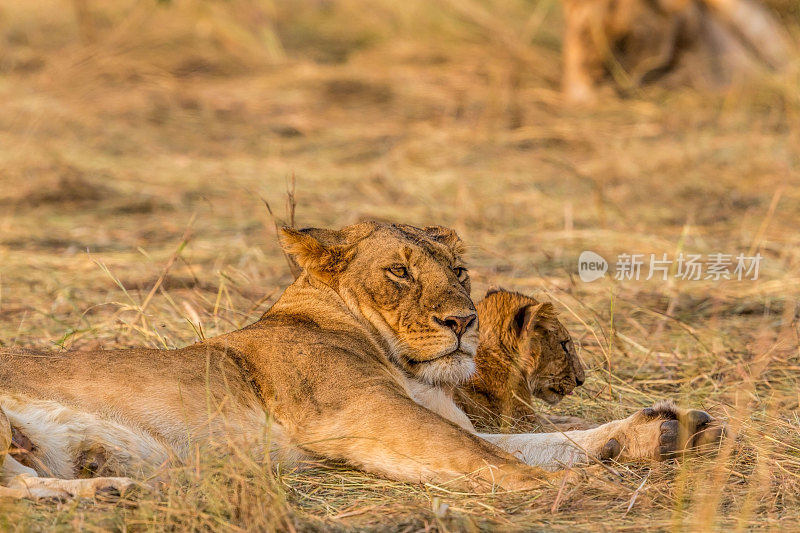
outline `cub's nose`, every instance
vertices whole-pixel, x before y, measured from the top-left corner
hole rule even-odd
[[[478,316],[474,313],[466,316],[455,316],[453,315],[442,318],[434,317],[435,322],[450,329],[460,338],[463,333],[476,322]]]
[[[581,386],[583,385],[585,381],[584,377],[580,376],[577,376],[576,375],[575,380],[577,386]]]

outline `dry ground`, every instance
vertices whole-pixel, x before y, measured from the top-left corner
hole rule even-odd
[[[525,494],[459,495],[428,487],[393,483],[339,467],[273,474],[269,466],[209,455],[174,473],[174,483],[163,494],[142,496],[135,506],[89,502],[60,504],[0,503],[0,529],[237,530],[381,529],[414,530],[522,529],[588,530],[800,528],[800,357],[796,311],[800,288],[800,77],[795,69],[718,95],[651,89],[624,101],[607,94],[595,109],[564,106],[558,92],[561,11],[556,1],[409,0],[398,4],[382,0],[200,1],[0,0],[0,344],[59,349],[144,345],[174,348],[254,321],[291,280],[260,197],[282,216],[287,180],[297,175],[298,224],[339,226],[366,218],[452,225],[469,242],[476,299],[491,282],[557,301],[589,367],[586,387],[551,411],[608,421],[665,397],[729,416],[741,437],[719,460],[618,468],[620,477],[594,472],[580,485]],[[587,248],[613,259],[618,253],[759,252],[765,256],[759,281],[579,282],[575,258]],[[773,2],[796,35],[800,14],[796,0]],[[151,299],[147,297],[174,256],[166,276]]]

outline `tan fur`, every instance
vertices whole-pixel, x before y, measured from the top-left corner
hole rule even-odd
[[[481,434],[484,438],[515,454],[530,464],[540,464],[546,468],[589,461],[591,457],[629,461],[643,459],[660,460],[685,448],[701,448],[717,442],[727,432],[727,428],[701,411],[680,409],[670,402],[660,402],[653,407],[636,413],[626,419],[599,424],[571,416],[545,416],[534,412],[531,401],[534,397],[555,404],[585,381],[583,368],[570,336],[551,305],[522,294],[499,289],[491,289],[476,307],[481,323],[479,350],[476,356],[476,372],[467,383],[454,389],[454,401],[471,417],[503,428],[512,423],[535,421],[546,430],[553,428],[568,433],[499,435]]]
[[[71,498],[91,498],[107,492],[117,497],[121,496],[131,487],[138,484],[128,478],[107,478],[73,479],[45,478],[23,474],[15,477],[9,482],[8,486],[0,486],[0,498],[17,499],[25,498],[61,500]]]
[[[533,397],[554,405],[586,380],[583,368],[569,333],[559,320],[552,304],[540,302],[526,295],[493,288],[476,307],[481,325],[479,347],[475,358],[476,372],[467,383],[457,389],[454,396],[456,402],[468,415],[498,424],[509,419],[539,420],[547,429],[553,421],[560,429],[593,427],[591,423],[572,417],[555,417],[551,420],[536,413],[532,407]]]
[[[10,422],[4,412],[0,408],[0,474],[3,470],[5,460],[8,454],[7,451],[11,449],[12,433]]]
[[[678,80],[689,78],[713,85],[725,84],[736,78],[764,67],[777,68],[787,64],[792,42],[775,17],[755,0],[563,0],[566,23],[563,48],[564,69],[563,86],[567,98],[574,101],[590,101],[594,99],[597,85],[606,73],[610,72],[619,88],[628,90],[670,74]],[[684,73],[677,73],[679,64],[683,66]]]
[[[672,402],[658,402],[653,408],[644,409],[623,420],[612,421],[589,430],[577,430],[555,433],[513,434],[480,434],[484,438],[513,453],[528,464],[538,464],[549,469],[556,469],[568,465],[577,465],[612,459],[619,461],[657,461],[681,456],[687,452],[714,451],[723,437],[729,436],[727,427],[704,412],[677,408]]]
[[[233,445],[260,454],[272,451],[343,461],[361,469],[401,481],[447,483],[476,488],[526,489],[546,483],[552,476],[512,455],[519,443],[504,445],[500,436],[477,437],[467,417],[453,402],[448,391],[468,380],[473,371],[478,339],[477,321],[462,260],[463,244],[451,229],[368,223],[337,230],[283,230],[283,245],[303,272],[259,321],[245,328],[185,348],[169,351],[139,349],[51,354],[0,350],[0,409],[9,421],[0,428],[5,443],[9,425],[31,442],[31,464],[41,479],[31,482],[30,475],[3,467],[6,477],[17,472],[0,496],[17,497],[32,483],[36,491],[81,496],[102,488],[117,490],[128,481],[112,477],[66,483],[58,479],[81,476],[94,457],[101,457],[103,474],[133,476],[156,472],[160,466],[185,459],[194,446]],[[552,470],[564,443],[553,443],[537,463]],[[638,453],[651,457],[659,444],[654,432]],[[628,423],[612,434],[621,439],[634,429]],[[594,454],[605,432],[590,439]]]

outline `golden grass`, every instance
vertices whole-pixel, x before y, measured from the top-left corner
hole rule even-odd
[[[800,356],[796,312],[800,286],[800,174],[800,76],[797,69],[718,94],[650,89],[624,101],[605,95],[600,106],[585,110],[564,105],[558,92],[560,12],[557,1],[380,1],[206,2],[201,0],[100,2],[0,1],[0,344],[60,349],[141,345],[174,347],[236,328],[256,319],[291,279],[260,197],[280,207],[290,175],[297,175],[298,224],[338,226],[369,218],[452,225],[469,242],[476,299],[492,283],[556,300],[589,368],[587,385],[552,411],[608,421],[665,397],[727,415],[741,436],[717,461],[618,467],[619,476],[589,470],[585,483],[525,494],[457,495],[432,487],[394,483],[335,466],[274,473],[268,465],[210,455],[174,471],[163,493],[138,496],[135,506],[80,502],[62,504],[0,503],[0,529],[234,530],[395,529],[702,530],[800,527],[800,421],[798,417]],[[765,256],[761,278],[754,282],[579,282],[575,258],[586,248],[612,259],[619,253],[760,252]],[[799,13],[792,2],[775,2],[796,33]]]

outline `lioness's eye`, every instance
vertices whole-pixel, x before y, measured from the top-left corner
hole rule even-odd
[[[466,273],[467,269],[463,267],[454,267],[453,270],[455,274],[458,278],[462,278]]]
[[[399,278],[408,278],[408,272],[406,268],[402,266],[394,266],[387,269],[388,272],[395,276]]]

